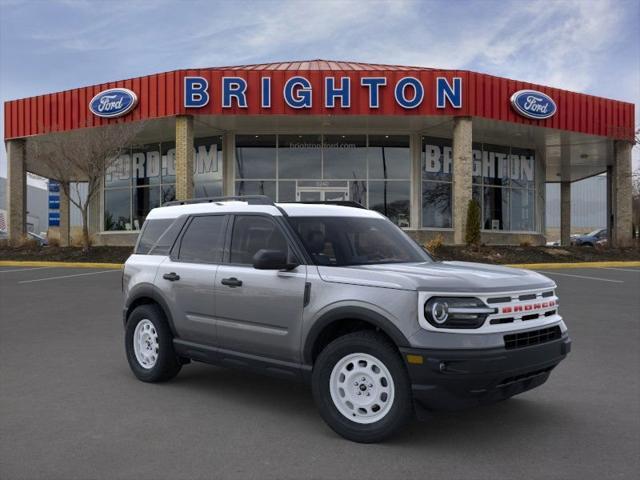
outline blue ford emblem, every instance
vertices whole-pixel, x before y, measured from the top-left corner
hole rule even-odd
[[[532,90],[521,90],[514,93],[511,97],[511,103],[514,109],[521,115],[528,118],[541,120],[550,118],[556,113],[557,109],[555,102],[546,94]]]
[[[137,105],[138,99],[136,94],[131,90],[123,88],[115,88],[104,90],[93,97],[89,104],[89,108],[94,115],[105,118],[113,118],[122,116],[128,113]]]

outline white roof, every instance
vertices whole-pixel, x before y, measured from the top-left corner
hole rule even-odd
[[[275,216],[281,216],[282,212],[275,206],[249,204],[245,202],[232,200],[206,203],[198,203],[160,207],[151,210],[146,219],[176,218],[182,215],[189,214],[212,213],[265,213]],[[328,216],[359,217],[380,218],[380,214],[374,211],[353,207],[334,205],[294,203],[278,203],[277,206],[282,208],[288,216]]]

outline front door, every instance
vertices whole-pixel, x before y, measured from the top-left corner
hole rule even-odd
[[[229,251],[227,257],[217,270],[215,285],[216,293],[216,311],[218,342],[222,348],[290,361],[299,361],[299,353],[306,274],[306,266],[302,265],[291,271],[259,270],[252,267],[252,258],[259,249],[291,251],[288,241],[280,225],[271,216],[247,215],[234,216]]]
[[[348,182],[338,182],[334,181],[328,182],[320,181],[316,184],[306,181],[304,182],[296,182],[296,201],[301,202],[330,201],[349,201],[349,189]]]
[[[214,291],[216,272],[221,261],[228,215],[201,215],[190,218],[183,234],[175,246],[171,256],[160,264],[156,283],[170,306],[175,328],[180,339],[214,346],[216,342],[215,307],[215,298]]]

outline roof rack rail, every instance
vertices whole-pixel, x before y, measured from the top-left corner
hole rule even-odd
[[[303,204],[331,205],[345,206],[362,209],[367,209],[366,207],[359,203],[355,201],[347,200],[337,200],[333,201],[300,201],[294,203]]]
[[[264,195],[246,195],[244,196],[241,195],[237,196],[230,196],[208,197],[195,198],[184,200],[179,200],[166,202],[161,206],[170,206],[194,204],[205,203],[214,203],[218,202],[231,201],[233,200],[246,202],[251,205],[264,205],[275,206],[275,203],[268,197]]]

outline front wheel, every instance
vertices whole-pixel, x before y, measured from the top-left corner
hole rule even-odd
[[[396,349],[384,336],[371,331],[362,331],[346,335],[335,340],[322,351],[315,363],[312,378],[313,395],[322,417],[333,430],[349,440],[365,443],[378,442],[390,436],[403,426],[412,416],[413,410],[410,384],[406,370]]]

